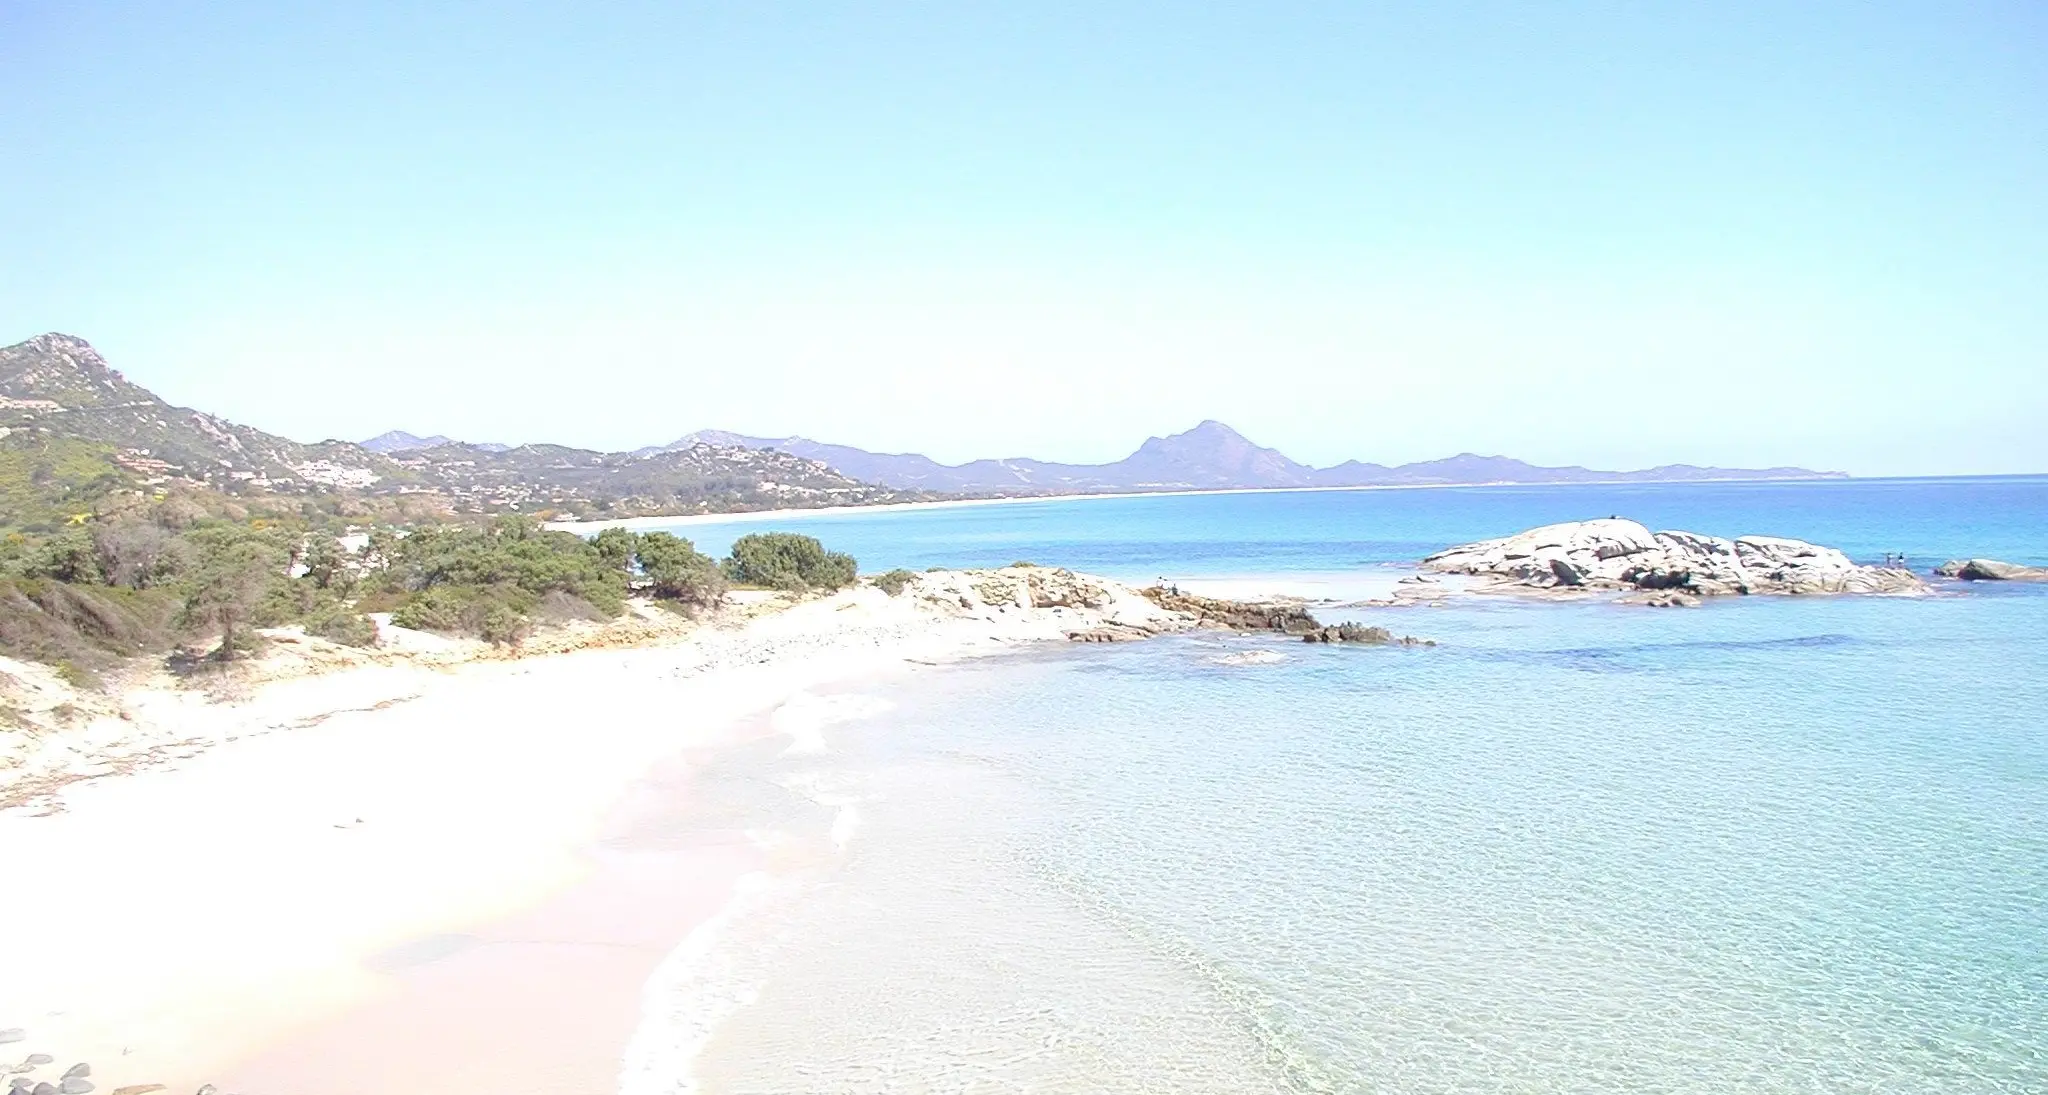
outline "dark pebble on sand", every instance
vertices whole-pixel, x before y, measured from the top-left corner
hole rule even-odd
[[[54,1059],[51,1055],[44,1053],[32,1053],[25,1059],[25,1063],[31,1066],[37,1066],[46,1065],[52,1063]]]
[[[67,1079],[87,1077],[91,1074],[91,1069],[88,1063],[80,1062],[72,1066],[62,1074],[62,1079]]]
[[[60,1095],[84,1095],[94,1090],[94,1085],[88,1080],[76,1077],[63,1079],[60,1088]]]
[[[32,1095],[60,1095],[59,1090],[57,1086],[46,1081],[36,1085],[32,1092]]]

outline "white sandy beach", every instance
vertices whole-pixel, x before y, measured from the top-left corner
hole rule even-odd
[[[745,523],[770,523],[792,519],[851,518],[880,513],[1174,496],[1199,495],[1274,494],[1432,489],[1474,486],[1511,486],[1516,484],[1388,484],[1334,487],[1264,487],[1134,491],[944,499],[932,501],[669,515],[654,515],[600,520],[547,522],[548,528],[588,535],[613,527],[635,530],[662,529],[712,524]]]
[[[549,528],[589,535],[610,527],[640,530],[740,523],[769,523],[791,519],[850,518],[876,513],[1192,495],[1288,494],[1434,490],[1459,490],[1561,485],[1507,481],[1471,483],[1399,483],[1332,486],[1173,489],[944,499],[932,501],[778,509],[752,511],[643,516],[597,520],[570,520],[546,522]],[[1592,480],[1572,482],[1572,486],[1623,485],[1679,486],[1728,482],[1756,482],[1743,479],[1702,478],[1670,481]],[[1770,482],[1807,482],[1816,480],[1781,479]]]
[[[206,1082],[273,1095],[358,1092],[367,1073],[433,1092],[611,1090],[645,975],[695,924],[714,914],[763,854],[736,836],[683,848],[607,850],[597,838],[626,831],[685,780],[693,753],[760,729],[750,718],[801,694],[1106,625],[1185,626],[1118,586],[1100,607],[1034,607],[1026,581],[932,574],[900,598],[861,588],[728,627],[707,627],[648,646],[441,665],[377,664],[259,688],[237,705],[212,708],[216,734],[201,741],[191,701],[138,694],[127,713],[135,737],[147,738],[152,709],[182,711],[162,740],[183,743],[151,767],[72,782],[0,815],[0,855],[21,887],[0,918],[8,955],[0,989],[0,1029],[23,1028],[20,1050],[91,1063],[99,1090],[159,1083],[182,1093]]]

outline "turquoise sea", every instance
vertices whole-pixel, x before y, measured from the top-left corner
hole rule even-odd
[[[1326,610],[1439,640],[1435,649],[1349,649],[1207,634],[1137,644],[1040,651],[924,670],[860,696],[815,697],[829,753],[794,754],[767,738],[713,761],[698,788],[721,825],[744,824],[796,864],[745,893],[749,911],[672,962],[649,1004],[647,1043],[673,1024],[671,1074],[645,1091],[1784,1092],[2048,1092],[2048,586],[1945,584],[1929,598],[1734,598],[1691,610],[1506,602]],[[864,569],[1036,562],[1135,578],[1384,581],[1432,549],[1554,521],[1619,514],[1659,527],[1797,536],[1870,560],[1903,551],[1918,570],[1970,554],[2048,565],[2048,478],[1986,479],[1277,493],[1083,500],[777,520],[859,555]],[[679,529],[712,551],[757,523]]]

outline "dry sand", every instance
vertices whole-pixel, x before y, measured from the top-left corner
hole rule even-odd
[[[694,925],[714,914],[761,855],[738,834],[703,834],[684,842],[637,839],[666,798],[686,793],[693,757],[761,728],[753,717],[803,692],[1108,626],[1149,632],[1188,626],[1119,586],[1041,570],[926,574],[899,598],[862,588],[755,618],[741,626],[653,636],[649,647],[580,650],[512,661],[387,660],[258,687],[234,706],[197,707],[189,697],[129,697],[130,740],[193,741],[141,770],[55,786],[28,806],[0,812],[0,856],[16,884],[0,915],[0,1028],[25,1028],[18,1050],[91,1063],[99,1091],[158,1082],[181,1094],[209,1081],[260,1095],[324,1095],[384,1086],[444,1093],[611,1091],[647,973]],[[177,715],[160,728],[150,722],[151,703]]]

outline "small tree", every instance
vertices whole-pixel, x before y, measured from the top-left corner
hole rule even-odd
[[[629,571],[639,544],[643,538],[624,528],[610,527],[600,531],[590,542],[606,565],[620,571]]]
[[[320,589],[345,594],[354,581],[338,541],[330,535],[315,533],[309,540],[304,553],[305,579]]]
[[[184,618],[188,627],[218,629],[222,641],[216,656],[222,662],[230,661],[251,615],[271,585],[279,579],[280,553],[275,546],[255,537],[228,535],[207,536],[201,544],[199,556],[187,581]]]
[[[634,550],[640,567],[650,584],[650,591],[656,597],[677,600],[690,605],[707,607],[718,603],[727,591],[728,581],[713,560],[697,551],[691,541],[666,532],[651,532],[639,537]]]
[[[828,552],[816,538],[797,534],[772,532],[745,535],[736,540],[725,564],[726,573],[735,581],[789,591],[816,589],[836,590],[852,584],[856,580],[857,568],[855,558],[844,553]]]

